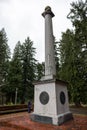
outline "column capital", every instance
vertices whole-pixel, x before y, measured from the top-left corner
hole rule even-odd
[[[43,17],[45,17],[45,15],[50,14],[53,18],[55,16],[53,12],[51,11],[51,7],[50,6],[46,6],[45,9],[45,10],[42,14]]]

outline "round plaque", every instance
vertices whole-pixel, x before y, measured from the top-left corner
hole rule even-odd
[[[49,96],[47,92],[43,91],[40,95],[39,100],[40,98],[40,102],[44,105],[46,105],[47,104],[49,100]]]
[[[60,94],[60,100],[61,104],[65,104],[66,96],[65,98],[65,93],[62,91]]]

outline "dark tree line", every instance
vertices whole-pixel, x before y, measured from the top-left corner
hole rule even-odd
[[[17,102],[20,103],[24,103],[30,99],[31,100],[33,100],[34,89],[33,82],[40,79],[43,72],[42,73],[43,67],[42,69],[42,64],[38,63],[36,59],[35,58],[35,48],[33,47],[33,43],[28,36],[27,39],[25,39],[24,43],[20,43],[20,41],[16,44],[12,58],[10,58],[10,53],[8,53],[10,49],[9,48],[7,44],[7,39],[6,34],[4,29],[3,29],[0,31],[2,35],[1,36],[0,47],[0,55],[2,60],[1,61],[3,62],[0,62],[0,91],[6,95],[6,100],[7,104],[9,102],[15,103],[15,95],[17,90]]]
[[[87,84],[86,86],[87,78],[87,0],[84,2],[81,0],[78,2],[74,2],[71,4],[71,8],[70,12],[67,17],[71,20],[73,26],[73,30],[67,29],[65,33],[64,31],[62,34],[62,37],[60,41],[60,61],[61,59],[60,66],[60,77],[63,79],[68,81],[69,83],[69,84],[68,88],[71,102],[75,102],[76,105],[80,105],[82,101],[82,103],[87,103]]]
[[[55,60],[56,66],[56,77],[59,79],[65,80],[69,83],[68,88],[68,90],[70,102],[74,102],[76,105],[80,105],[82,103],[80,102],[85,103],[87,104],[87,84],[86,86],[87,78],[87,0],[84,2],[81,0],[78,2],[72,2],[70,11],[67,17],[72,23],[73,29],[67,29],[65,33],[64,31],[62,34],[61,41],[57,42],[54,37]],[[15,95],[17,91],[17,103],[24,103],[30,100],[28,99],[33,100],[34,93],[34,89],[33,82],[36,80],[40,80],[41,78],[44,74],[44,61],[43,63],[39,63],[35,58],[36,51],[34,47],[33,48],[33,43],[28,36],[22,44],[19,40],[14,49],[14,50],[12,58],[10,58],[10,51],[9,47],[7,43],[7,37],[4,29],[3,28],[0,32],[0,92],[5,94],[6,98],[6,103],[11,102],[15,103]]]

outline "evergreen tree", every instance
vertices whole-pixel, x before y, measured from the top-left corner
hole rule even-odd
[[[32,99],[33,97],[34,92],[32,91],[34,90],[33,86],[33,82],[35,79],[36,78],[35,75],[36,71],[35,73],[36,69],[36,59],[34,58],[35,54],[35,48],[33,47],[33,43],[29,38],[28,36],[26,40],[25,38],[25,41],[22,46],[22,86],[23,84],[22,89],[23,93],[22,94],[22,102],[23,104],[26,100],[27,99]]]
[[[9,67],[10,51],[9,47],[7,43],[7,38],[6,33],[4,29],[4,27],[0,32],[0,88],[3,93],[4,93],[8,83],[7,79],[8,75]]]
[[[75,42],[77,46],[78,56],[79,63],[78,64],[78,72],[79,82],[78,80],[79,84],[79,88],[78,91],[82,91],[81,92],[79,96],[80,101],[87,103],[87,92],[86,94],[87,88],[86,84],[87,80],[87,59],[86,61],[87,55],[87,0],[84,1],[86,2],[84,2],[81,0],[78,2],[74,2],[70,5],[72,5],[72,8],[68,16],[68,17],[72,22],[73,25],[75,29]]]
[[[45,75],[45,66],[44,62],[40,63],[37,63],[36,68],[36,80],[40,80],[42,77],[43,76]]]
[[[74,39],[74,35],[73,31],[72,31],[68,29],[67,30],[65,33],[62,33],[62,40],[60,42],[60,55],[61,53],[60,58],[60,64],[61,68],[60,73],[60,78],[68,82],[69,82],[69,86],[68,90],[69,88],[69,92],[70,94],[68,95],[71,95],[71,101],[73,101],[74,95],[75,94],[76,94],[74,91],[77,87],[76,83],[77,84],[76,80],[77,76],[76,73],[77,75],[77,67],[76,69],[77,61],[75,51],[74,42],[75,44]]]
[[[14,51],[13,56],[10,62],[9,70],[9,74],[8,78],[9,86],[7,89],[7,93],[8,97],[7,95],[8,102],[9,101],[14,103],[15,101],[15,95],[17,89],[18,91],[18,95],[17,93],[18,97],[18,100],[16,101],[20,102],[21,100],[21,96],[22,86],[21,88],[22,84],[22,64],[21,59],[22,51],[21,53],[22,49],[21,45],[20,40],[16,45]]]
[[[87,53],[87,35],[86,37],[87,31],[87,1],[83,2],[84,1],[80,1],[78,2],[74,2],[71,4],[72,8],[68,16],[69,19],[71,19],[71,21],[74,27],[74,29],[73,33],[69,30],[67,30],[65,34],[64,32],[62,36],[60,51],[61,49],[61,70],[63,78],[67,79],[69,82],[69,90],[71,97],[72,101],[74,101],[76,105],[79,105],[81,101],[82,102],[87,102],[87,92],[86,94],[87,88],[86,84],[87,78],[87,59],[86,61]]]

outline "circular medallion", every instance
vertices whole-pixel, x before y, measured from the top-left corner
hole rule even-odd
[[[49,100],[49,96],[47,92],[43,91],[40,95],[39,100],[40,98],[40,102],[44,105],[46,105],[47,104]]]
[[[60,94],[60,98],[61,104],[65,104],[66,96],[65,98],[65,93],[62,91]]]

